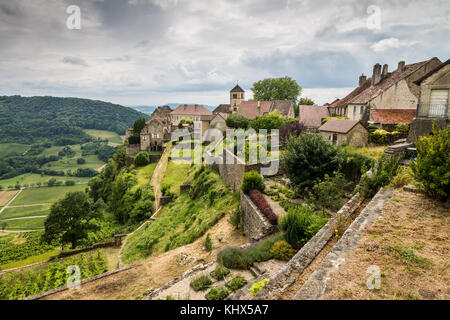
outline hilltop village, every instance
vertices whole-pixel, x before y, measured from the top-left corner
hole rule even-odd
[[[298,110],[296,114],[294,102],[289,100],[258,101],[245,99],[245,91],[238,85],[229,91],[229,104],[221,104],[211,111],[201,105],[181,105],[174,110],[167,106],[161,106],[156,109],[140,134],[140,141],[129,142],[129,137],[135,135],[132,129],[127,131],[125,139],[128,154],[135,154],[141,151],[163,150],[163,145],[171,139],[171,132],[181,127],[192,131],[194,121],[202,121],[202,133],[211,128],[217,129],[224,133],[227,128],[227,118],[234,113],[250,120],[276,111],[283,119],[297,118],[306,128],[319,133],[332,144],[337,145],[343,144],[358,147],[368,146],[370,139],[370,132],[379,129],[384,131],[395,132],[396,125],[405,124],[411,127],[404,142],[413,143],[419,136],[431,132],[432,122],[436,120],[441,127],[445,127],[449,117],[448,102],[448,78],[449,60],[443,63],[435,57],[428,60],[407,64],[403,61],[399,61],[397,67],[391,71],[386,63],[382,66],[378,63],[373,66],[372,76],[368,78],[364,73],[358,78],[358,86],[346,96],[321,106],[313,105],[298,105]]]

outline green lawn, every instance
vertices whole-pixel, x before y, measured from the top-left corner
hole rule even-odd
[[[76,185],[74,186],[45,187],[39,188],[27,189],[23,190],[11,204],[11,206],[24,205],[35,204],[52,203],[61,198],[68,192],[83,191],[88,185]]]
[[[171,186],[170,189],[171,193],[179,194],[179,187],[185,178],[191,167],[191,165],[189,164],[181,164],[183,163],[178,164],[173,161],[170,161],[167,168],[163,182],[163,185],[167,184]]]
[[[43,229],[44,227],[44,223],[46,219],[46,217],[41,217],[43,218],[38,218],[22,219],[16,220],[4,221],[4,223],[7,223],[5,230],[36,230]]]
[[[373,146],[363,147],[359,148],[351,146],[343,146],[342,148],[350,152],[354,152],[371,158],[376,160],[383,154],[384,154],[387,147],[385,146]]]
[[[37,216],[48,215],[49,213],[50,205],[36,205],[34,206],[24,207],[20,207],[6,208],[0,215],[0,220],[4,220],[6,219],[22,217]]]
[[[96,138],[104,139],[108,139],[110,145],[116,146],[117,145],[122,145],[123,143],[123,138],[116,133],[114,132],[102,130],[96,130],[91,129],[87,130],[84,130],[86,133]]]
[[[29,149],[29,145],[19,144],[13,143],[9,143],[11,144],[0,144],[0,158],[3,157],[7,157],[5,156],[11,155],[15,153],[20,154],[22,154]]]

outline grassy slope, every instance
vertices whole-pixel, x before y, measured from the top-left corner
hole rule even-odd
[[[170,190],[172,193],[179,194],[179,187],[183,180],[183,179],[187,174],[189,172],[190,166],[189,164],[185,164],[181,163],[178,164],[173,161],[170,161],[163,181],[163,185],[168,184],[166,185],[171,185]]]
[[[153,173],[156,167],[157,163],[152,163],[148,165],[143,167],[141,167],[136,169],[137,184],[133,187],[133,191],[147,184],[150,184],[150,181],[153,175]]]
[[[151,222],[131,236],[127,241],[123,251],[123,258],[125,263],[130,263],[145,259],[151,255],[153,256],[158,255],[166,251],[191,243],[201,236],[221,218],[224,214],[237,208],[239,203],[237,194],[233,194],[229,190],[222,182],[218,174],[214,172],[209,172],[209,177],[213,182],[212,186],[208,188],[205,194],[196,199],[191,199],[187,193],[182,194],[173,202],[162,208],[156,221]],[[214,197],[215,202],[211,204],[209,200],[209,194],[213,190],[224,195]],[[190,171],[189,179],[191,181],[194,169]],[[179,177],[179,182],[183,181],[184,177]],[[196,165],[195,169],[199,169]]]
[[[30,146],[22,144],[10,143],[12,144],[0,144],[0,157],[6,157],[6,156],[14,154],[14,153],[21,154],[28,150]]]
[[[108,139],[110,145],[116,146],[117,145],[122,145],[123,143],[123,138],[116,133],[114,132],[103,130],[99,130],[89,129],[83,131],[92,136],[96,138],[104,139]]]

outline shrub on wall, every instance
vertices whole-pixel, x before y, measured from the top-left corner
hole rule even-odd
[[[272,225],[277,225],[278,221],[278,218],[276,214],[275,214],[267,201],[259,190],[254,189],[249,192],[249,196],[252,201],[258,208],[269,221]]]
[[[266,285],[269,280],[270,279],[265,279],[263,280],[258,282],[252,285],[250,289],[251,296],[254,297],[256,294],[258,292]]]
[[[280,240],[275,243],[270,250],[271,255],[276,259],[284,261],[288,261],[294,256],[295,252],[295,251],[289,243],[284,240]]]
[[[234,277],[224,285],[233,292],[238,290],[243,287],[247,284],[247,280],[243,277],[239,275],[238,275]]]
[[[247,194],[252,190],[255,189],[264,192],[265,187],[263,181],[262,177],[257,171],[253,170],[248,172],[244,174],[242,183],[241,188],[244,193]]]
[[[223,300],[227,298],[230,293],[226,288],[222,287],[212,287],[209,292],[205,295],[205,298],[208,300]]]
[[[322,216],[313,214],[311,208],[305,205],[299,205],[290,208],[287,213],[283,215],[278,225],[283,232],[284,239],[294,248],[300,248],[310,240],[326,223],[328,219]]]
[[[232,269],[246,270],[253,264],[243,250],[236,248],[229,247],[224,249],[218,254],[217,259],[218,262],[227,268]]]
[[[196,291],[202,291],[207,289],[213,283],[211,279],[207,276],[206,275],[202,275],[197,277],[190,282],[190,286]]]
[[[230,272],[230,270],[229,270],[220,264],[217,264],[216,268],[210,273],[211,277],[219,281],[223,280]]]
[[[422,137],[416,142],[417,154],[417,160],[411,162],[411,166],[415,179],[422,183],[425,193],[432,197],[438,197],[445,201],[449,199],[450,191],[450,130],[448,126],[445,130],[440,129],[438,125],[434,122],[432,134],[426,137]]]

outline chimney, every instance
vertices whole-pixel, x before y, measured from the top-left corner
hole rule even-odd
[[[384,64],[383,66],[382,73],[382,79],[386,78],[388,74],[388,64]]]
[[[359,87],[360,87],[366,82],[367,78],[364,74],[364,72],[359,78]]]
[[[261,108],[261,102],[259,101],[258,100],[257,105],[258,110],[262,109]]]
[[[373,69],[372,82],[372,86],[377,85],[381,80],[381,65],[377,63],[377,64],[374,65]]]
[[[400,61],[398,62],[398,66],[397,70],[400,71],[404,70],[405,68],[405,61]]]

